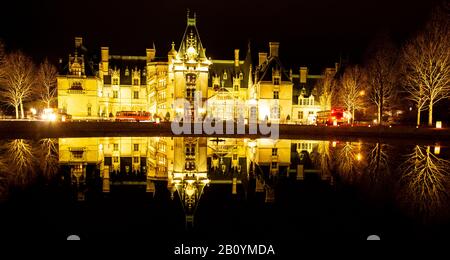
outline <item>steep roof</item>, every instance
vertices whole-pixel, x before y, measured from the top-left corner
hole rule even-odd
[[[111,70],[120,70],[120,85],[132,85],[133,70],[140,70],[140,79],[141,85],[146,85],[146,56],[126,56],[110,55],[109,60],[109,65]],[[104,80],[105,84],[111,84],[111,75],[104,75]]]
[[[191,18],[189,12],[187,14],[187,25],[177,54],[177,58],[181,60],[185,59],[185,60],[189,59],[189,55],[195,51],[195,58],[202,60],[206,59],[205,49],[203,47],[196,25],[196,14]]]
[[[285,70],[279,58],[280,57],[274,56],[269,56],[266,61],[260,65],[256,67],[256,71],[255,72],[257,79],[258,82],[263,81],[272,81],[272,71],[275,70],[280,70],[281,81],[290,81],[289,73]]]

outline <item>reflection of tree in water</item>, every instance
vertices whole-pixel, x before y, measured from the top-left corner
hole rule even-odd
[[[335,160],[336,158],[336,164],[337,170],[340,176],[346,181],[351,183],[357,180],[361,172],[360,170],[362,161],[364,159],[362,155],[361,148],[362,144],[360,143],[349,142],[345,142],[343,146],[337,149],[336,155]]]
[[[22,185],[28,182],[33,176],[35,172],[33,164],[35,157],[33,153],[33,149],[31,141],[22,139],[17,139],[8,141],[4,144],[6,160],[8,161],[8,173],[6,177],[9,181],[13,183],[18,185]]]
[[[448,201],[448,192],[450,181],[450,161],[439,158],[430,151],[430,146],[420,146],[416,145],[411,154],[407,155],[407,159],[401,167],[402,173],[402,178],[400,194],[401,200],[414,213],[418,213],[425,218],[432,216],[437,213],[446,208],[445,206]]]
[[[32,182],[38,177],[41,172],[44,177],[49,178],[55,175],[58,170],[58,151],[56,139],[44,139],[38,142],[33,142],[29,140],[21,139],[17,139],[13,140],[4,140],[0,145],[0,198],[6,196],[10,186],[23,187]]]
[[[38,157],[40,169],[41,169],[44,177],[46,178],[50,178],[56,174],[58,170],[59,166],[58,149],[57,139],[43,139],[39,141],[36,151],[36,156]]]
[[[389,157],[388,153],[390,146],[385,144],[377,143],[373,147],[368,154],[368,158],[367,163],[368,161],[367,171],[370,184],[373,184],[383,182],[390,176]]]
[[[322,177],[323,176],[331,176],[331,171],[333,167],[333,162],[331,154],[330,145],[330,141],[319,141],[319,142],[316,149],[311,154],[311,159],[316,167],[321,170]]]

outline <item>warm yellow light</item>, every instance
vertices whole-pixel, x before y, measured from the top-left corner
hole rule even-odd
[[[436,128],[440,129],[441,127],[442,129],[442,121],[437,121],[436,124]]]
[[[434,153],[435,155],[439,155],[440,153],[440,146],[438,145],[434,147]]]
[[[362,160],[362,156],[359,152],[357,155],[356,153],[356,159],[357,161],[361,161]]]
[[[37,114],[37,110],[35,108],[31,108],[30,110],[33,115],[36,115]]]
[[[48,115],[48,120],[53,122],[56,121],[57,118],[55,114],[53,113]]]
[[[333,126],[337,126],[338,124],[337,120],[334,120],[333,122]]]
[[[337,142],[335,141],[332,142],[332,147],[335,148],[337,146]]]
[[[364,96],[365,95],[365,91],[363,90],[362,89],[359,93],[360,96]]]

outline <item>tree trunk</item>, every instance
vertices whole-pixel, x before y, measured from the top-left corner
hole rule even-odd
[[[350,113],[351,109],[351,108],[349,105],[347,108],[347,112]],[[347,124],[351,124],[350,123],[351,118],[347,118]]]
[[[352,124],[354,124],[355,120],[355,108],[353,108],[352,111]]]
[[[13,106],[15,107],[16,119],[19,119],[19,106],[17,105]]]
[[[378,116],[377,114],[378,125],[381,125],[381,113],[382,109],[381,105],[382,104],[378,105]]]
[[[433,124],[433,100],[430,100],[429,107],[429,112],[428,125],[431,127]]]
[[[23,103],[21,97],[20,99],[20,106],[21,118],[24,119],[25,118],[24,114]]]
[[[417,124],[415,125],[420,126],[421,118],[420,119],[421,115],[421,109],[419,108],[417,112]]]

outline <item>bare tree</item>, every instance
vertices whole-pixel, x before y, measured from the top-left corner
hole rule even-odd
[[[420,125],[420,112],[428,107],[429,114],[428,121],[429,126],[433,125],[433,107],[437,102],[450,96],[450,31],[448,15],[442,11],[436,11],[423,31],[407,43],[403,49],[403,60],[405,68],[405,72],[406,90],[409,94],[411,100],[415,102],[418,110],[417,119],[417,124]]]
[[[323,78],[319,80],[314,89],[319,99],[318,101],[322,111],[330,110],[331,109],[332,97],[334,96],[335,92],[335,87],[336,83],[334,78],[335,74],[335,72],[326,70]]]
[[[348,118],[348,122],[349,124],[351,119],[354,123],[355,111],[356,109],[360,109],[363,105],[363,95],[365,87],[365,83],[364,74],[362,70],[357,66],[351,66],[346,69],[339,83],[340,85],[339,98],[340,102],[346,107],[348,112],[352,114],[352,119]]]
[[[393,105],[397,96],[398,64],[398,52],[392,43],[387,39],[381,39],[376,45],[369,60],[366,71],[367,73],[367,79],[370,101],[377,107],[377,120],[378,124],[383,124],[383,114],[390,109]]]
[[[35,77],[34,72],[34,65],[31,59],[19,51],[5,55],[3,67],[2,88],[1,94],[5,102],[15,108],[16,118],[19,118],[19,108],[21,117],[24,118],[23,102],[31,96]]]
[[[3,66],[2,66],[4,62],[5,50],[3,42],[0,39],[0,78],[2,78],[2,76]]]
[[[55,66],[50,63],[46,58],[43,63],[40,64],[37,74],[37,83],[38,85],[36,89],[37,95],[40,99],[40,101],[44,103],[47,108],[50,108],[53,102],[55,101],[56,97],[57,88],[56,87],[56,82],[57,70]]]

